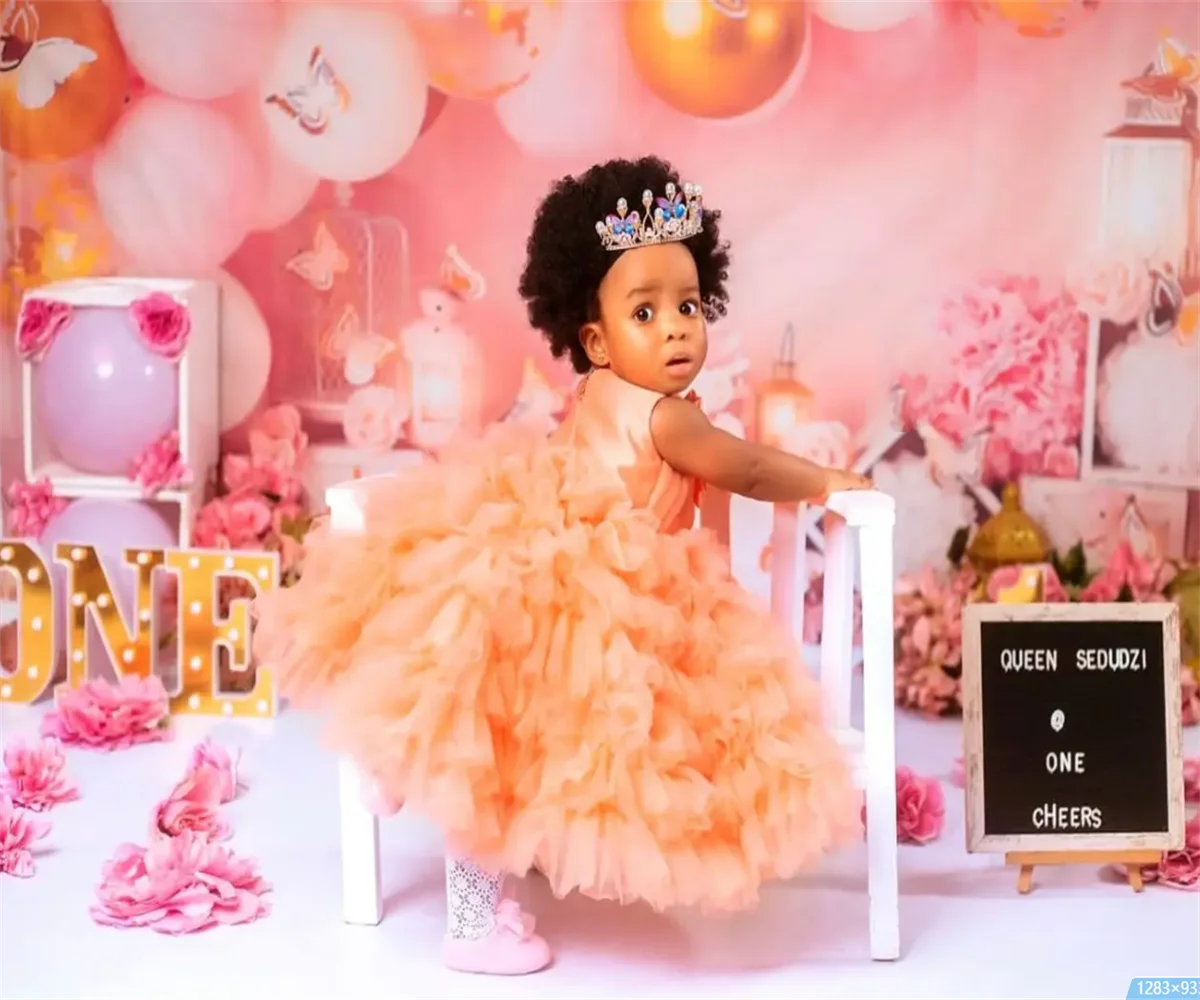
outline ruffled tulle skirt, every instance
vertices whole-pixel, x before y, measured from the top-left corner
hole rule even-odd
[[[320,527],[308,536],[302,580],[259,601],[255,646],[259,661],[276,669],[284,696],[326,714],[328,747],[356,759],[387,791],[441,826],[452,849],[498,869],[520,874],[538,866],[559,896],[575,890],[591,897],[730,911],[752,905],[764,880],[794,875],[825,852],[861,835],[860,802],[844,754],[823,724],[819,690],[765,611],[730,578],[727,555],[705,531],[665,534],[602,476],[591,476],[567,449],[546,442],[494,436],[461,454],[402,474],[372,491],[368,533],[351,537]]]

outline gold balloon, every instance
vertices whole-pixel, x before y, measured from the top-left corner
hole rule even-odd
[[[102,0],[14,0],[4,5],[0,47],[0,146],[21,159],[48,162],[70,158],[85,152],[104,139],[123,111],[128,77],[128,65],[108,10]]]
[[[1015,27],[1019,35],[1035,38],[1052,38],[1060,36],[1077,20],[1097,7],[1100,0],[973,0],[971,8],[979,19],[986,16],[1004,21]]]
[[[636,69],[654,93],[678,111],[695,117],[721,119],[738,117],[754,110],[778,94],[796,70],[808,43],[808,5],[802,0],[625,0],[624,17],[626,38]]]

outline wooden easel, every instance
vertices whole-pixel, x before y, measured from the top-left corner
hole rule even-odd
[[[1058,866],[1080,864],[1098,865],[1121,864],[1126,866],[1127,880],[1134,892],[1143,892],[1144,884],[1141,872],[1141,865],[1157,863],[1162,853],[1154,850],[1111,850],[1107,851],[1043,851],[1009,852],[1005,854],[1006,864],[1020,866],[1017,885],[1019,894],[1028,894],[1032,889],[1033,870],[1037,866]]]

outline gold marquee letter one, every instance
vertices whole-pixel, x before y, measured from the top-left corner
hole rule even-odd
[[[219,692],[215,649],[221,644],[228,650],[233,671],[250,668],[250,630],[249,599],[241,598],[233,602],[227,619],[217,618],[217,592],[221,578],[240,578],[249,581],[259,595],[278,586],[280,571],[277,553],[184,550],[167,552],[166,565],[179,575],[179,666],[181,681],[178,692],[171,699],[171,712],[181,714],[268,718],[275,716],[278,702],[271,670],[261,667],[257,670],[254,689],[246,694]]]
[[[110,581],[94,546],[58,543],[55,548],[55,559],[66,568],[67,637],[65,645],[68,665],[66,687],[77,688],[96,675],[94,666],[88,663],[86,631],[89,610],[92,614],[117,679],[129,674],[146,679],[154,673],[153,622],[153,580],[155,568],[164,564],[164,555],[160,550],[124,550],[124,561],[136,569],[137,581],[131,628],[117,604]]]
[[[40,554],[25,541],[4,539],[0,543],[0,578],[9,577],[16,580],[16,598],[19,608],[17,658],[11,674],[0,668],[0,702],[31,704],[44,693],[54,675],[54,606],[51,574]]]

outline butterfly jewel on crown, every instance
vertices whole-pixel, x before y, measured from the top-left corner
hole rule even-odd
[[[302,85],[288,88],[282,95],[273,93],[266,98],[266,103],[275,106],[294,120],[298,126],[310,135],[319,136],[327,130],[336,114],[344,111],[350,106],[350,94],[326,59],[320,46],[312,48],[307,69],[307,79]]]
[[[25,110],[37,110],[46,106],[59,90],[77,71],[97,60],[97,52],[64,36],[38,40],[38,17],[35,9],[29,3],[20,3],[0,28],[0,74],[15,74],[17,103]]]
[[[336,275],[344,273],[349,269],[349,259],[325,224],[321,221],[316,228],[312,249],[300,251],[284,264],[285,270],[295,274],[302,279],[318,292],[327,292],[333,287]]]
[[[356,309],[348,304],[343,311],[338,321],[324,338],[323,353],[331,358],[342,362],[344,379],[351,385],[358,386],[368,385],[373,381],[380,363],[396,350],[396,344],[384,337],[363,330]]]

